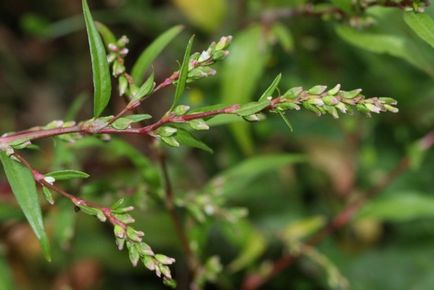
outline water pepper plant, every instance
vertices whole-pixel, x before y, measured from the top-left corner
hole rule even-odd
[[[60,142],[72,143],[93,136],[109,141],[113,135],[136,135],[148,138],[160,157],[165,194],[162,198],[168,211],[188,261],[193,283],[198,290],[206,281],[213,280],[221,267],[216,257],[212,257],[204,263],[200,263],[183,228],[177,209],[184,208],[200,223],[210,216],[215,216],[232,222],[248,214],[243,208],[227,209],[223,207],[225,201],[213,190],[204,195],[198,195],[194,192],[181,199],[175,197],[168,176],[166,161],[161,153],[163,144],[173,147],[188,146],[211,152],[211,148],[195,137],[194,131],[207,131],[215,122],[228,123],[237,121],[258,122],[273,114],[280,116],[292,131],[292,126],[286,116],[287,112],[307,110],[319,116],[328,114],[334,118],[359,112],[368,116],[385,112],[398,113],[397,101],[389,97],[364,97],[361,89],[345,90],[338,84],[331,88],[319,85],[310,88],[296,87],[288,89],[278,88],[282,75],[278,75],[265,91],[253,102],[234,104],[218,104],[208,107],[193,108],[180,102],[187,85],[216,74],[214,64],[230,57],[231,36],[224,36],[202,51],[193,53],[194,35],[188,42],[179,68],[162,80],[156,79],[151,65],[160,52],[183,30],[183,26],[175,26],[161,35],[142,53],[129,71],[125,64],[125,59],[128,55],[128,39],[125,35],[118,38],[104,24],[94,21],[87,3],[83,0],[83,12],[89,44],[93,76],[93,117],[83,121],[68,121],[56,120],[42,126],[38,126],[22,131],[6,133],[0,137],[0,158],[6,175],[17,201],[40,243],[47,260],[51,259],[49,241],[44,225],[38,195],[38,187],[48,203],[54,205],[59,195],[70,200],[77,210],[112,225],[115,242],[119,250],[126,249],[133,267],[140,264],[160,277],[167,286],[175,287],[176,283],[171,272],[175,259],[164,254],[155,252],[144,239],[145,233],[136,227],[132,214],[134,207],[126,203],[123,197],[110,206],[101,205],[82,199],[80,195],[67,192],[58,185],[63,180],[92,178],[87,173],[72,169],[49,172],[42,172],[33,166],[24,156],[22,151],[36,148],[34,142],[40,139],[52,138]],[[152,116],[143,110],[142,103],[159,91],[172,86],[176,88],[171,105],[162,116]],[[351,13],[340,8],[329,10],[313,10],[311,6],[291,12],[303,14],[316,14],[347,19]],[[420,11],[427,4],[423,1],[383,1],[382,5]],[[125,106],[115,115],[103,116],[113,94],[125,99]],[[268,21],[285,15],[271,11],[265,16]],[[362,9],[379,3],[375,1],[358,1]],[[112,87],[112,83],[116,84],[116,91]]]

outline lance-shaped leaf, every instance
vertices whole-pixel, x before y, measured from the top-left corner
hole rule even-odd
[[[13,160],[4,152],[0,152],[0,158],[4,168],[7,179],[11,187],[15,197],[24,214],[33,230],[40,243],[45,256],[47,260],[51,261],[49,246],[49,242],[44,227],[40,205],[38,199],[38,195],[34,179],[30,170]]]
[[[404,14],[404,19],[407,24],[419,37],[425,41],[434,48],[434,21],[429,15],[424,13],[419,13],[409,12]]]
[[[266,99],[267,97],[272,96],[272,95],[276,89],[281,79],[282,74],[279,74],[273,81],[270,85],[264,92],[259,99],[259,101],[267,100]]]
[[[176,136],[176,140],[181,144],[187,146],[200,149],[208,152],[212,154],[213,150],[207,145],[201,141],[197,139],[189,132],[185,130],[180,130],[180,128],[177,132]]]
[[[231,104],[243,104],[252,100],[256,89],[259,83],[270,54],[269,48],[264,36],[262,26],[255,25],[239,33],[234,37],[234,41],[231,45],[231,54],[224,63],[222,69],[222,89],[221,93],[222,97],[222,103]],[[248,123],[242,122],[238,122],[230,125],[233,134],[245,155],[253,154],[255,147]]]
[[[111,84],[110,73],[105,50],[104,45],[91,14],[86,0],[82,0],[83,11],[86,27],[91,57],[93,78],[94,94],[94,117],[98,117],[103,111],[109,102],[111,94]]]
[[[150,65],[166,46],[182,31],[183,27],[179,25],[171,28],[165,32],[152,42],[141,54],[133,66],[132,71],[132,76],[136,84],[140,84],[143,81],[145,72],[149,67]]]
[[[266,101],[252,102],[248,103],[241,106],[235,113],[240,116],[248,116],[259,112],[266,108],[270,105],[270,102],[268,100],[264,100]]]
[[[101,35],[104,41],[106,46],[107,46],[112,43],[113,44],[117,43],[116,42],[116,38],[114,34],[112,32],[107,26],[100,22],[95,22],[97,30]]]
[[[69,170],[60,170],[51,172],[46,174],[46,176],[48,176],[52,177],[56,180],[67,180],[77,178],[88,178],[89,176],[90,175],[86,173],[81,171],[76,170],[72,170],[68,169]]]
[[[179,76],[176,88],[175,95],[172,105],[169,111],[172,111],[178,102],[181,96],[185,89],[187,79],[188,75],[189,66],[189,62],[194,36],[192,36],[189,41],[184,55],[183,62],[180,69]]]

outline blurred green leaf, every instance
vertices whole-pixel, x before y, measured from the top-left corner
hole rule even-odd
[[[49,241],[44,228],[43,220],[40,205],[38,199],[38,195],[33,177],[31,171],[6,155],[6,153],[1,151],[0,154],[0,158],[2,163],[8,180],[16,199],[34,232],[40,243],[45,257],[49,262],[51,259],[49,245]]]
[[[185,89],[186,83],[188,76],[189,67],[189,63],[191,52],[192,47],[194,39],[194,34],[189,40],[189,41],[186,48],[183,60],[181,67],[179,71],[179,75],[177,83],[176,88],[174,99],[171,107],[169,110],[169,112],[173,110],[178,103],[179,100]]]
[[[166,46],[183,30],[183,26],[175,26],[170,29],[166,31],[153,41],[141,54],[137,60],[134,64],[132,70],[132,76],[136,84],[140,84],[144,79],[145,72],[148,70],[150,65]]]
[[[213,31],[220,27],[226,13],[227,7],[227,1],[223,0],[209,0],[205,1],[201,0],[173,0],[178,7],[186,16],[191,22],[199,28],[208,31]]]
[[[346,12],[347,13],[351,13],[352,11],[352,1],[344,0],[331,0],[331,2],[339,8]]]
[[[384,34],[371,33],[359,31],[349,27],[341,25],[336,27],[337,34],[343,39],[349,43],[360,48],[376,53],[385,53],[405,60],[411,64],[432,76],[434,75],[432,61],[426,58],[421,52],[416,45],[402,36],[399,36]]]
[[[92,64],[94,95],[94,117],[98,117],[104,110],[108,104],[111,96],[111,82],[110,73],[105,50],[104,45],[95,24],[91,14],[86,0],[82,0],[84,18],[87,32]]]
[[[71,121],[75,119],[76,119],[77,116],[79,111],[81,110],[88,97],[88,95],[84,93],[80,93],[73,101],[71,105],[69,107],[67,112],[66,112],[64,120],[67,121]]]
[[[0,289],[3,290],[14,290],[18,289],[14,286],[10,269],[6,259],[4,255],[0,253]]]
[[[291,32],[288,27],[280,23],[275,23],[272,28],[272,32],[277,40],[286,52],[290,52],[293,51],[294,47],[294,40],[292,36]]]
[[[234,38],[231,48],[231,54],[225,62],[222,71],[222,102],[229,104],[237,103],[242,104],[248,102],[252,99],[269,56],[268,46],[263,36],[261,26],[255,25],[239,33]],[[248,123],[237,123],[231,125],[231,129],[244,154],[252,154],[254,150],[254,146],[252,141]]]
[[[302,155],[292,154],[277,154],[273,155],[268,155],[258,156],[248,159],[233,167],[223,172],[211,180],[208,186],[214,187],[218,187],[219,192],[223,195],[231,196],[233,194],[241,190],[257,177],[266,172],[276,169],[285,165],[300,163],[305,161],[305,159]]]
[[[299,241],[305,238],[314,233],[326,224],[326,219],[322,216],[312,216],[295,221],[291,222],[283,231],[283,238],[287,240],[295,240]]]
[[[404,14],[404,19],[408,26],[422,39],[434,48],[434,22],[432,18],[427,14],[423,13],[408,12]]]
[[[385,197],[375,199],[368,202],[362,209],[357,216],[360,218],[372,218],[394,222],[401,222],[415,219],[426,218],[430,218],[434,217],[434,197],[422,194],[419,192],[409,191],[407,192],[401,192],[392,194]]]
[[[228,266],[232,272],[236,272],[241,270],[250,265],[263,254],[265,250],[267,245],[267,241],[265,235],[256,229],[252,226],[248,226],[242,223],[238,223],[236,227],[238,234],[240,234],[241,228],[245,227],[242,231],[245,240],[240,251],[238,255]]]
[[[64,200],[59,200],[55,206],[59,209],[51,213],[50,219],[53,226],[52,239],[53,243],[57,244],[62,250],[68,249],[69,244],[74,235],[76,218],[77,214],[69,202]]]

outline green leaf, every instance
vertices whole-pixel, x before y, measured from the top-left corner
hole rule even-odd
[[[82,0],[83,11],[86,27],[91,57],[93,77],[94,95],[94,117],[99,117],[109,102],[111,94],[111,84],[110,73],[105,50],[104,45],[95,24],[91,14],[86,0]]]
[[[101,35],[103,39],[106,46],[107,46],[112,43],[113,44],[117,43],[116,38],[112,32],[107,26],[100,22],[95,22],[96,27],[98,31]]]
[[[219,189],[222,195],[230,196],[232,194],[238,193],[243,189],[251,182],[260,175],[283,166],[303,162],[306,160],[302,155],[294,154],[270,154],[251,158],[244,161],[219,175],[211,180],[209,184],[212,187],[214,183],[219,184]]]
[[[280,116],[283,120],[288,128],[289,128],[290,132],[293,132],[293,128],[291,124],[283,112],[278,111],[278,112]]]
[[[263,254],[266,249],[267,245],[267,240],[265,234],[256,229],[252,224],[245,220],[243,220],[234,225],[228,225],[223,227],[223,232],[228,240],[233,244],[238,247],[238,256],[227,266],[231,272],[236,272],[241,270],[251,265]]]
[[[279,74],[273,81],[268,88],[267,88],[259,99],[259,101],[267,100],[266,99],[267,97],[272,96],[272,95],[276,89],[281,79],[282,74]]]
[[[181,96],[184,91],[187,79],[188,78],[189,62],[191,51],[192,46],[194,39],[194,34],[189,40],[184,56],[182,64],[180,69],[179,76],[176,88],[174,99],[171,107],[169,111],[169,112],[172,111],[178,102]]]
[[[294,40],[288,26],[286,26],[280,23],[275,23],[272,28],[272,32],[274,36],[280,43],[283,48],[286,52],[291,52],[294,48]]]
[[[362,208],[358,215],[358,218],[372,218],[394,222],[400,222],[424,218],[434,218],[434,197],[418,192],[411,192],[400,192],[370,201]]]
[[[5,290],[12,290],[17,289],[14,285],[12,278],[12,274],[10,270],[10,268],[4,255],[0,253],[0,289]]]
[[[261,111],[270,105],[270,101],[266,100],[262,101],[256,102],[251,102],[241,106],[235,113],[240,116],[248,116],[256,113]]]
[[[409,63],[433,76],[434,72],[432,66],[432,60],[428,58],[414,42],[401,36],[363,32],[344,26],[337,26],[336,31],[339,36],[346,41],[351,44],[358,47],[375,53],[388,54],[405,60]]]
[[[138,90],[134,95],[132,98],[132,100],[141,100],[152,92],[155,86],[154,78],[154,74],[153,72]]]
[[[48,188],[44,186],[43,188],[42,186],[43,193],[45,197],[45,198],[49,204],[53,205],[55,203],[54,201],[52,192]]]
[[[221,95],[223,96],[222,103],[229,104],[242,104],[253,100],[253,97],[259,83],[270,54],[261,26],[255,25],[239,33],[234,37],[234,41],[231,45],[231,54],[224,63],[221,74],[222,76],[222,86]],[[254,146],[250,130],[250,125],[245,122],[239,122],[231,124],[230,128],[244,154],[248,155],[254,153]]]
[[[86,173],[81,171],[75,170],[60,170],[56,171],[53,171],[46,174],[46,176],[48,176],[53,177],[56,181],[59,180],[67,180],[77,178],[88,178],[89,176],[90,175]]]
[[[145,120],[151,119],[152,117],[151,115],[147,114],[133,114],[135,115],[130,115],[123,117],[130,120],[134,123],[137,122],[139,122]]]
[[[254,262],[260,255],[264,253],[266,246],[266,240],[263,234],[258,231],[250,233],[252,234],[249,237],[249,241],[239,254],[237,258],[231,262],[229,266],[230,270],[235,272],[240,270],[244,268]]]
[[[161,136],[161,140],[168,145],[174,147],[179,147],[180,145],[180,144],[176,139],[175,137],[169,136],[170,137]]]
[[[429,15],[425,13],[420,13],[408,12],[404,14],[404,19],[408,26],[422,39],[434,48],[434,21]]]
[[[7,179],[11,187],[15,197],[19,205],[40,243],[45,257],[49,262],[51,260],[49,245],[49,241],[45,231],[43,222],[42,215],[35,183],[33,176],[30,170],[13,160],[4,152],[0,152],[0,158],[4,168]]]
[[[80,93],[73,101],[71,105],[69,107],[65,115],[64,121],[71,121],[75,120],[77,115],[82,108],[88,97],[88,95],[84,93]]]
[[[133,123],[138,122],[152,118],[152,116],[148,114],[136,114],[134,115],[130,115],[123,117],[120,118],[113,122],[112,126],[116,129],[121,130],[123,130],[127,128]]]
[[[75,229],[76,218],[77,216],[72,207],[69,201],[63,199],[58,201],[56,206],[57,210],[50,212],[51,214],[50,219],[53,226],[52,229],[52,238],[53,244],[55,243],[60,246],[61,249],[67,249],[74,235]]]
[[[213,150],[207,145],[201,141],[197,139],[189,132],[185,130],[178,129],[176,136],[177,141],[181,144],[187,146],[203,150],[212,154]]]
[[[326,223],[326,217],[319,215],[309,217],[305,218],[298,219],[300,220],[293,221],[287,226],[286,226],[282,232],[282,237],[286,240],[301,241],[305,238],[313,234],[322,228]]]
[[[224,0],[205,0],[207,1],[199,0],[174,0],[172,1],[178,8],[178,10],[185,14],[186,18],[199,29],[204,30],[209,33],[218,29],[223,25],[223,21],[225,20],[225,16],[229,9],[228,8],[230,7],[228,2]]]
[[[217,126],[230,124],[232,123],[245,122],[245,120],[243,117],[233,114],[222,114],[211,118],[205,122],[211,127]]]
[[[177,131],[177,128],[172,127],[168,126],[163,126],[158,129],[158,135],[165,137],[169,137],[175,135]]]
[[[151,43],[141,54],[133,66],[132,71],[132,76],[136,84],[140,84],[143,81],[145,73],[150,65],[166,46],[183,30],[183,26],[175,26],[166,31]]]

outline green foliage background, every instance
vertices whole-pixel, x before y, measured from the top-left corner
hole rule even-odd
[[[192,192],[200,194],[221,175],[227,179],[221,191],[229,207],[246,207],[249,212],[248,218],[234,224],[222,218],[211,218],[200,224],[187,222],[190,237],[197,244],[202,262],[217,254],[225,268],[213,284],[207,285],[205,289],[237,289],[247,273],[267,268],[267,262],[279,258],[286,247],[293,247],[297,240],[306,238],[343,208],[348,200],[374,186],[408,154],[413,166],[396,178],[359,212],[352,223],[326,239],[317,249],[317,255],[305,257],[267,284],[264,289],[345,289],[347,279],[351,289],[432,289],[434,285],[433,249],[434,193],[431,186],[434,169],[434,155],[432,149],[421,156],[413,145],[434,127],[434,50],[410,29],[400,9],[373,7],[366,12],[375,24],[361,31],[349,28],[348,23],[307,16],[282,17],[278,25],[269,25],[262,16],[269,11],[289,9],[306,1],[214,0],[210,1],[190,0],[158,1],[134,0],[101,0],[91,4],[94,17],[112,28],[119,36],[125,33],[130,39],[127,67],[154,38],[173,25],[184,24],[187,28],[160,56],[154,64],[156,78],[161,80],[177,69],[190,34],[196,34],[195,51],[206,48],[209,42],[227,34],[235,36],[230,57],[217,68],[217,76],[190,85],[181,101],[193,107],[222,103],[240,103],[257,99],[279,72],[283,74],[280,87],[342,84],[344,89],[363,88],[365,96],[391,96],[399,101],[399,114],[383,114],[367,118],[360,114],[336,120],[328,116],[319,118],[308,112],[292,112],[288,117],[294,128],[292,133],[277,116],[256,124],[238,123],[217,127],[199,136],[215,151],[214,155],[186,148],[168,149],[170,170],[177,196],[182,197]],[[6,1],[0,3],[0,132],[20,130],[58,119],[86,119],[92,115],[90,60],[79,1]],[[43,204],[45,222],[53,248],[51,264],[46,262],[2,175],[0,186],[0,289],[163,289],[161,282],[143,268],[132,268],[125,253],[116,250],[110,228],[84,215],[76,214],[67,202],[59,200],[55,207]],[[148,192],[159,194],[161,187],[158,168],[154,167],[147,141],[136,137],[127,137],[129,145],[119,139],[106,143],[93,139],[87,139],[70,146],[43,141],[40,151],[30,153],[33,163],[42,169],[81,168],[93,177],[85,181],[66,183],[65,187],[81,194],[84,198],[108,204],[125,194],[138,208],[134,215],[149,245],[178,259],[174,270],[181,289],[186,289],[187,272],[184,259],[167,214]],[[174,89],[163,91],[145,102],[144,108],[155,117],[164,112],[171,105]],[[113,97],[108,112],[117,112],[123,105],[122,99]],[[305,155],[304,162],[293,162],[292,156]],[[434,10],[431,6],[425,12],[433,17]],[[338,5],[346,1],[330,1]]]

